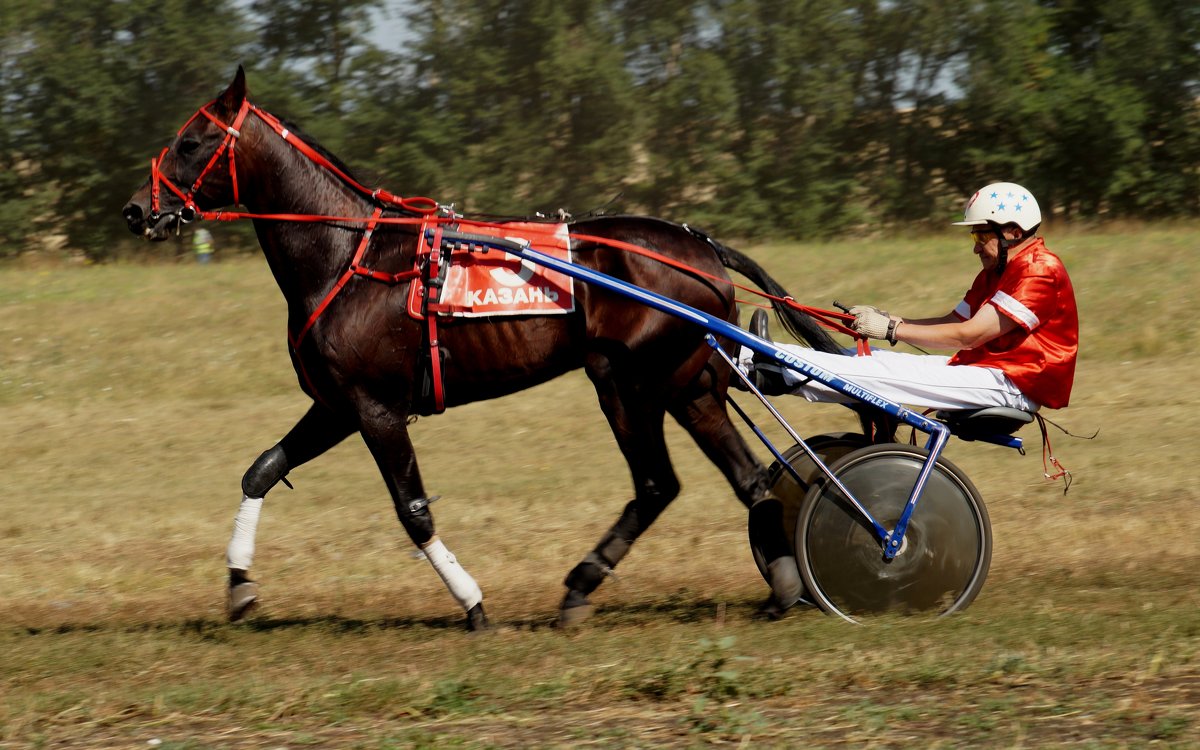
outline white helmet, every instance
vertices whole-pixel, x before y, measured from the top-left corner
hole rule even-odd
[[[1030,192],[1020,185],[1006,182],[990,184],[976,192],[967,202],[964,213],[964,220],[952,223],[957,226],[976,226],[991,223],[1002,226],[1013,222],[1027,233],[1041,223],[1042,219],[1039,205]]]

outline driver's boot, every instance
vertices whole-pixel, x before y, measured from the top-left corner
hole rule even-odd
[[[791,390],[784,380],[782,365],[764,355],[754,352],[750,374],[750,378],[756,388],[765,395],[772,396],[786,394]],[[770,320],[767,311],[763,309],[758,309],[752,314],[748,330],[751,334],[767,341],[771,341],[768,325]]]

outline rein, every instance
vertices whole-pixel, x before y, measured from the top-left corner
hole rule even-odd
[[[352,277],[361,276],[393,285],[419,277],[419,269],[393,274],[368,269],[360,265],[376,226],[383,224],[408,225],[439,225],[454,222],[477,226],[504,227],[499,223],[476,221],[457,216],[435,216],[442,206],[429,197],[401,197],[381,188],[368,188],[354,179],[324,155],[296,135],[277,117],[244,99],[232,124],[225,124],[208,110],[216,100],[201,107],[177,132],[177,139],[201,115],[224,130],[226,135],[201,172],[186,192],[162,173],[161,164],[171,146],[165,147],[151,162],[151,222],[161,217],[160,186],[164,186],[184,203],[175,213],[180,223],[189,223],[197,218],[215,221],[250,219],[287,222],[340,223],[366,225],[366,230],[348,267],[295,335],[289,334],[289,343],[296,352],[307,333]],[[252,112],[285,141],[312,162],[330,172],[377,206],[370,218],[311,214],[269,214],[223,211],[203,211],[195,205],[194,199],[204,180],[213,170],[221,156],[227,152],[234,204],[241,203],[236,168],[236,146],[246,119]],[[631,252],[692,275],[731,285],[735,288],[781,304],[806,314],[827,328],[856,338],[860,354],[869,353],[866,340],[844,324],[854,319],[854,315],[800,304],[790,296],[780,297],[701,270],[647,248],[605,237],[571,233],[569,238]],[[382,217],[385,205],[412,214],[416,217]]]
[[[571,233],[570,238],[577,240],[591,242],[638,254],[690,274],[729,284],[735,288],[780,303],[809,315],[819,322],[832,330],[858,338],[858,334],[842,323],[854,320],[855,315],[804,305],[797,302],[791,296],[781,297],[706,272],[652,250],[634,244],[597,236]]]

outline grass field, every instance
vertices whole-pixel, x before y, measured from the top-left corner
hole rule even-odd
[[[285,354],[283,302],[261,258],[212,265],[18,266],[0,272],[0,748],[599,747],[1200,747],[1200,495],[1194,482],[1197,409],[1195,289],[1200,277],[1200,227],[1184,226],[1050,234],[1050,244],[1071,268],[1083,321],[1081,360],[1071,409],[1049,415],[1091,442],[1053,434],[1055,453],[1076,475],[1070,494],[1043,480],[1037,430],[1025,429],[1029,455],[954,441],[948,455],[973,478],[988,504],[996,543],[988,583],[970,610],[950,618],[886,617],[857,628],[806,609],[773,623],[752,618],[766,591],[745,544],[744,512],[716,472],[677,428],[669,436],[684,492],[595,596],[598,616],[576,632],[552,629],[563,576],[615,519],[630,494],[628,476],[585,378],[579,372],[519,395],[420,420],[411,428],[442,536],[483,587],[495,632],[472,637],[461,630],[461,613],[426,562],[415,559],[367,452],[356,437],[290,476],[297,489],[275,488],[266,500],[255,564],[265,600],[257,618],[235,626],[223,622],[224,554],[245,468],[307,408]],[[936,238],[748,248],[799,300],[871,302],[909,315],[942,314],[958,300],[978,264],[960,241]],[[851,428],[845,410],[782,398],[779,404],[801,433]]]

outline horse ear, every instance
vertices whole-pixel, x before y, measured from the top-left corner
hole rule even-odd
[[[223,93],[219,95],[218,100],[224,107],[231,111],[239,110],[247,94],[245,75],[243,67],[239,64],[237,71],[233,80]]]

